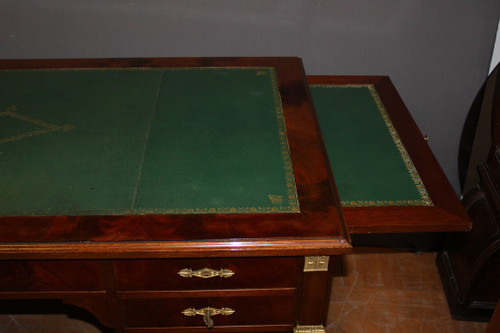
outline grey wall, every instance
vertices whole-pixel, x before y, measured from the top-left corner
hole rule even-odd
[[[457,160],[458,143],[463,122],[471,103],[487,74],[500,12],[500,0],[469,1],[419,0],[379,1],[317,0],[301,1],[267,0],[239,1],[95,0],[0,0],[0,58],[145,57],[172,56],[297,56],[302,57],[308,74],[389,75],[395,84],[422,131],[430,136],[430,145],[453,185],[458,191]]]

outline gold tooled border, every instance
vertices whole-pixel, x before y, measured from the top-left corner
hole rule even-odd
[[[327,88],[368,88],[384,122],[402,159],[417,190],[420,197],[420,200],[363,200],[341,201],[341,205],[345,207],[387,206],[433,206],[432,201],[414,165],[412,160],[405,147],[397,131],[394,126],[390,117],[380,97],[373,84],[311,84],[310,87]]]
[[[298,213],[300,210],[298,197],[290,152],[289,147],[285,120],[278,83],[276,70],[273,66],[268,68],[270,74],[274,100],[274,106],[280,141],[280,145],[285,177],[285,181],[287,189],[288,209],[291,212]]]
[[[275,67],[173,67],[171,68],[163,68],[163,70],[168,71],[197,70],[254,70],[258,76],[265,76],[265,74],[270,74],[274,107],[280,141],[280,147],[283,165],[287,195],[288,206],[252,207],[232,207],[210,208],[180,208],[152,210],[133,209],[135,213],[142,214],[154,213],[173,214],[230,214],[253,213],[299,213],[300,211],[298,198],[290,153],[289,148],[284,115],[279,88],[276,71]]]
[[[262,71],[268,71],[271,82],[273,97],[274,109],[279,132],[281,154],[285,179],[288,205],[287,206],[253,207],[232,207],[210,208],[176,208],[140,209],[134,208],[130,209],[102,212],[104,211],[91,211],[94,213],[114,215],[118,215],[123,213],[144,215],[149,214],[231,214],[254,213],[300,213],[298,197],[286,130],[286,126],[277,77],[276,70],[274,67],[250,67],[138,67],[116,68],[52,68],[30,69],[14,69],[0,70],[0,72],[21,72],[44,71],[152,71],[163,71],[200,70],[252,70],[256,71],[256,75],[262,75]]]

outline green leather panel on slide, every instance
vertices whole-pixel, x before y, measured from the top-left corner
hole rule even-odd
[[[332,167],[342,206],[380,206],[433,205],[423,184],[416,170],[373,85],[349,85],[315,84],[310,86],[316,110]]]
[[[279,92],[274,68],[173,68],[6,70],[0,71],[0,216],[55,215],[86,215],[220,213],[263,213],[299,212],[298,203]]]

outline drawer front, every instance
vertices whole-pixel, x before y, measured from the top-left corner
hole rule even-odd
[[[60,291],[100,291],[104,290],[104,284],[101,276],[99,263],[91,261],[0,261],[0,292],[37,292]]]
[[[156,290],[186,290],[219,289],[264,288],[273,288],[296,287],[297,279],[298,260],[294,257],[270,257],[268,258],[230,258],[208,259],[176,259],[154,260],[126,260],[114,261],[114,269],[118,290],[125,291]],[[188,272],[197,272],[201,275],[216,275],[209,278],[193,276]],[[224,278],[216,274],[222,271]],[[183,272],[184,277],[178,273]]]
[[[203,315],[187,315],[182,312],[190,309],[200,310],[209,307],[215,309],[225,309],[226,314],[211,315],[215,327],[257,325],[292,325],[294,321],[294,297],[290,295],[282,295],[280,296],[247,296],[200,298],[170,298],[126,299],[122,300],[123,313],[126,327],[130,328],[137,327],[205,327]],[[228,309],[235,311],[227,315]]]

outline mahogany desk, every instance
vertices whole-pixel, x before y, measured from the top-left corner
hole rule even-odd
[[[308,91],[301,61],[296,58],[173,58],[155,59],[0,61],[0,299],[55,299],[84,308],[117,332],[206,332],[210,326],[213,332],[324,332],[334,256],[345,253],[351,247],[340,210],[340,204]]]
[[[119,332],[203,332],[212,319],[214,323],[213,332],[324,332],[333,256],[347,252],[350,246],[339,209],[341,199],[347,227],[351,233],[447,231],[469,230],[470,223],[438,164],[389,79],[385,77],[309,77],[311,92],[305,87],[301,63],[296,59],[152,59],[65,61],[3,61],[0,68],[12,70],[42,68],[108,68],[235,67],[251,67],[252,77],[266,77],[275,69],[279,98],[271,102],[274,116],[280,100],[285,120],[286,135],[296,188],[299,212],[292,203],[284,208],[293,211],[265,212],[173,212],[129,211],[125,213],[107,212],[103,215],[7,216],[0,219],[0,266],[0,299],[59,299],[89,310],[103,323]],[[342,175],[354,163],[362,163],[369,177],[376,177],[367,166],[376,162],[362,159],[368,156],[329,135],[343,129],[332,127],[341,123],[328,115],[339,115],[338,105],[348,113],[362,111],[375,112],[382,125],[372,137],[379,137],[389,149],[381,153],[392,155],[389,160],[403,162],[392,166],[400,177],[379,193],[380,183],[374,183],[376,197],[370,197],[370,192],[359,193],[350,191],[361,183],[358,176]],[[51,134],[70,134],[80,128],[69,121],[51,123],[43,119],[45,125],[32,135],[12,134],[9,138],[20,136],[19,143]],[[338,199],[310,101],[312,95],[341,195]],[[10,117],[23,114],[19,102],[0,105]],[[278,202],[280,195],[267,195],[267,200]],[[263,95],[251,89],[249,97]],[[127,86],[126,78],[114,79]],[[202,277],[185,277],[193,274],[190,268]],[[361,101],[361,110],[351,109]],[[88,96],[99,95],[101,87]],[[402,193],[398,185],[407,182]],[[334,151],[340,144],[344,149]],[[138,89],[147,86],[134,84]]]

